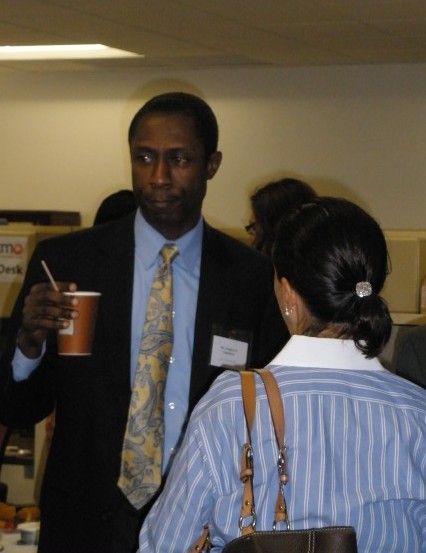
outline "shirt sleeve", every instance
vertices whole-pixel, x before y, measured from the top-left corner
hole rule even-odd
[[[209,521],[213,502],[212,483],[213,479],[211,471],[207,465],[203,451],[201,436],[198,428],[190,425],[187,430],[183,444],[174,462],[163,492],[151,510],[143,525],[140,535],[140,544],[139,553],[157,553],[188,552],[202,532],[203,526]]]
[[[17,346],[15,350],[14,356],[12,362],[13,373],[13,377],[16,382],[22,381],[28,379],[31,374],[36,368],[38,366],[45,351],[46,346],[43,342],[42,353],[39,358],[33,359],[27,358]]]

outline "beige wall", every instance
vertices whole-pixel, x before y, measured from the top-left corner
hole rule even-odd
[[[127,127],[134,112],[151,94],[170,89],[184,89],[201,94],[209,101],[217,114],[221,129],[220,146],[224,154],[223,166],[209,187],[205,213],[209,221],[222,227],[243,227],[248,217],[247,196],[254,187],[270,179],[285,175],[305,178],[321,193],[342,195],[358,202],[374,214],[385,228],[425,229],[426,181],[425,153],[426,131],[426,64],[401,66],[364,66],[282,69],[213,69],[183,72],[135,71],[108,74],[86,73],[63,74],[51,72],[41,74],[1,72],[0,77],[0,176],[0,209],[65,209],[81,211],[84,225],[90,225],[96,208],[104,196],[119,187],[131,187],[126,140]]]

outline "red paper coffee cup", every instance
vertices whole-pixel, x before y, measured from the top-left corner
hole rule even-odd
[[[96,322],[99,299],[101,295],[99,292],[85,291],[77,291],[75,292],[64,292],[64,295],[71,296],[78,298],[79,303],[76,309],[79,314],[78,318],[71,320],[67,328],[59,330],[57,335],[58,351],[58,355],[91,355],[92,351],[92,345]]]

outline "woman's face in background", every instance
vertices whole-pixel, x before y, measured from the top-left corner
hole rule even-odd
[[[256,219],[253,212],[250,217],[248,225],[246,225],[245,229],[251,237],[251,246],[255,249],[264,253],[262,248],[263,236],[262,228]]]

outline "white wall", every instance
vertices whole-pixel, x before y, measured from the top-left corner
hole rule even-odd
[[[295,176],[306,179],[321,193],[341,195],[358,202],[376,216],[385,228],[425,229],[426,183],[425,150],[426,134],[426,64],[399,66],[358,66],[319,68],[272,69],[232,68],[180,72],[160,71],[131,71],[119,73],[29,74],[3,73],[0,78],[0,209],[44,209],[81,211],[84,225],[90,225],[95,211],[102,198],[117,188],[131,186],[126,137],[127,127],[134,113],[146,99],[159,92],[181,89],[198,93],[206,98],[217,114],[220,126],[220,147],[224,154],[223,164],[217,176],[210,184],[204,212],[208,220],[221,227],[239,227],[246,223],[248,215],[248,194],[257,185],[281,176]]]

